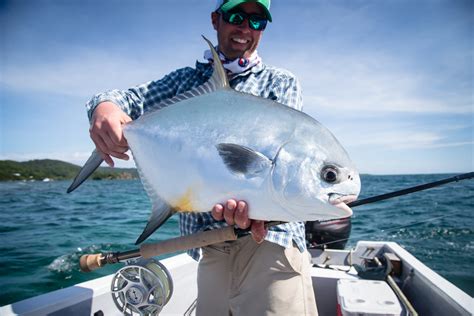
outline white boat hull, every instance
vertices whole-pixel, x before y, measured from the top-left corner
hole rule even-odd
[[[313,258],[313,264],[320,266],[324,265],[329,268],[313,267],[312,275],[319,315],[336,315],[337,297],[337,281],[341,279],[358,279],[357,271],[349,265],[361,262],[361,257],[370,257],[385,252],[392,252],[402,260],[402,273],[398,279],[403,291],[419,315],[472,315],[474,311],[474,299],[445,279],[430,269],[408,252],[397,244],[392,242],[376,242],[360,241],[353,250],[310,250]],[[113,274],[73,286],[11,304],[0,308],[0,315],[122,315],[112,300],[110,290]],[[163,309],[160,315],[193,315],[193,304],[197,296],[196,276],[197,272],[197,263],[185,254],[181,254],[161,261],[168,269],[172,277],[174,285],[174,293],[169,302]]]

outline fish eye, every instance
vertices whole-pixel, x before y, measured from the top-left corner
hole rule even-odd
[[[321,178],[325,181],[329,183],[333,183],[337,181],[338,177],[338,168],[334,166],[330,165],[325,167],[321,170]]]

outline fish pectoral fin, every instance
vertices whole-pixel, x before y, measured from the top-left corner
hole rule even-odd
[[[272,161],[267,157],[261,153],[247,147],[236,144],[228,143],[219,143],[216,147],[221,158],[229,170],[234,173],[243,175],[247,178],[251,178],[256,177],[271,169]]]
[[[173,211],[169,204],[161,200],[156,200],[153,205],[151,214],[146,226],[141,234],[138,238],[135,243],[136,245],[144,241],[165,222],[173,215]]]

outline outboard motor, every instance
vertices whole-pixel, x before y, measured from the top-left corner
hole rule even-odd
[[[351,217],[347,217],[347,218],[331,220],[322,222],[314,221],[309,221],[305,223],[306,235],[306,240],[308,248],[317,249],[323,249],[327,248],[332,249],[344,249],[347,242],[350,236],[351,230]]]

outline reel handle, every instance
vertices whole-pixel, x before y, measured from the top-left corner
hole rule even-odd
[[[83,272],[91,272],[101,267],[105,264],[104,261],[104,255],[101,253],[97,254],[88,254],[81,256],[79,264],[80,266],[80,270]]]

